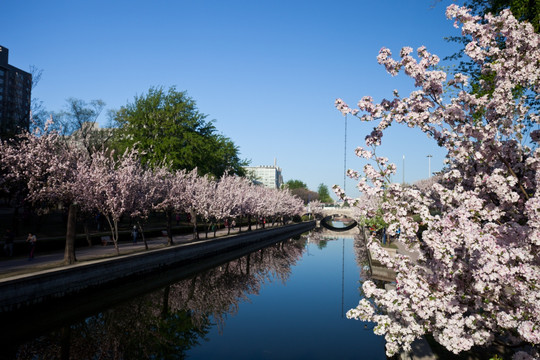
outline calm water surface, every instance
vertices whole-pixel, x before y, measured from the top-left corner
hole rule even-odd
[[[12,339],[2,358],[19,359],[185,359],[385,359],[383,338],[373,334],[369,324],[346,319],[345,311],[356,306],[361,297],[359,290],[362,277],[363,252],[359,241],[351,238],[337,238],[326,240],[318,234],[294,240],[289,240],[255,252],[185,279],[171,283],[144,295],[116,301],[93,313],[75,316],[52,328],[29,339]]]

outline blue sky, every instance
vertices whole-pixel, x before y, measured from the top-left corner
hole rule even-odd
[[[216,128],[239,146],[242,158],[250,160],[252,166],[279,164],[285,180],[301,179],[314,191],[321,182],[330,187],[344,182],[344,118],[333,106],[334,100],[341,97],[352,106],[363,96],[370,95],[377,101],[392,96],[392,89],[398,89],[402,97],[412,90],[412,82],[403,75],[392,77],[375,61],[380,47],[387,46],[397,55],[402,46],[418,47],[423,45],[441,57],[452,54],[457,48],[442,38],[459,33],[443,15],[450,0],[405,1],[401,0],[357,1],[276,0],[272,1],[202,0],[91,0],[3,0],[0,4],[0,45],[9,48],[9,63],[27,71],[32,64],[43,71],[42,78],[33,95],[43,101],[50,112],[63,110],[69,96],[84,100],[103,99],[107,109],[118,109],[153,86],[176,87],[187,92],[195,100],[200,111],[215,121]],[[405,181],[410,183],[428,176],[428,154],[432,154],[431,171],[442,169],[444,153],[421,132],[394,125],[385,137],[377,154],[389,157],[399,167],[394,180],[401,183],[403,176],[403,156],[405,156]],[[347,167],[360,170],[364,162],[354,156],[354,147],[364,145],[364,137],[374,127],[349,116],[347,126]],[[347,180],[346,189],[355,197],[354,180]]]

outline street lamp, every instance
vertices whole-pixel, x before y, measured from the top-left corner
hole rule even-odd
[[[428,178],[432,177],[431,176],[431,167],[430,163],[431,161],[432,155],[427,155],[428,161]]]
[[[347,114],[345,114],[345,118],[344,135],[344,180],[343,191],[346,192],[346,184],[347,164],[347,119]]]

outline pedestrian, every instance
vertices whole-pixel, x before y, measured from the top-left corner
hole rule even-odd
[[[231,225],[232,230],[234,230],[236,225],[236,224],[235,220],[232,220]]]
[[[4,247],[4,251],[7,256],[12,257],[13,253],[14,233],[10,230],[12,229],[7,229],[4,235],[4,242],[5,240]]]
[[[136,226],[133,226],[132,233],[133,242],[134,244],[137,243],[138,231]]]
[[[29,260],[32,260],[34,257],[34,253],[36,245],[37,239],[35,234],[29,233],[29,234],[26,241],[29,243],[30,249],[29,256]]]

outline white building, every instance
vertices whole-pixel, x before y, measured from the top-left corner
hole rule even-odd
[[[276,166],[275,162],[273,166],[243,167],[246,171],[247,177],[251,179],[255,183],[261,184],[269,188],[275,188],[280,189],[283,184],[282,169]]]
[[[93,121],[83,122],[84,123],[79,124],[79,128],[72,132],[73,133],[65,138],[70,142],[76,144],[80,147],[88,149],[94,148],[97,150],[102,149],[107,146],[107,145],[113,136],[113,129],[109,128],[101,128],[97,122]]]

